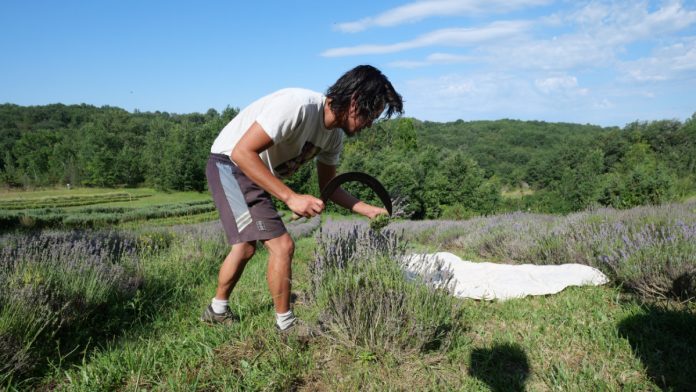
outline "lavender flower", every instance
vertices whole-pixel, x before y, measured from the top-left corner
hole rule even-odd
[[[138,260],[137,241],[133,235],[119,232],[74,232],[41,232],[30,234],[13,234],[0,237],[0,321],[0,367],[3,374],[24,374],[32,370],[41,357],[38,352],[51,349],[47,346],[40,343],[49,340],[56,332],[78,329],[86,323],[97,309],[117,297],[126,298],[133,295],[142,282],[138,272]]]

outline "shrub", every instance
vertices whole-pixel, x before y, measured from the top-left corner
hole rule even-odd
[[[316,216],[307,220],[303,218],[286,224],[286,227],[288,231],[294,239],[297,239],[309,236],[320,226],[321,222],[321,216]]]
[[[442,211],[439,219],[448,220],[462,220],[469,219],[476,216],[481,214],[472,211],[460,203],[458,203],[451,205],[444,205],[440,206]]]
[[[456,306],[454,299],[447,290],[430,286],[421,279],[407,279],[402,267],[405,244],[402,237],[389,230],[379,232],[354,226],[353,229],[327,235],[320,232],[317,237],[318,244],[314,262],[310,267],[313,276],[312,297],[324,311],[320,316],[320,321],[329,333],[345,343],[364,347],[376,353],[405,350],[427,351],[433,349],[446,349],[463,330],[461,309]]]
[[[109,309],[133,296],[141,283],[135,251],[135,241],[126,234],[114,232],[54,232],[28,235],[10,235],[0,238],[0,350],[0,370],[4,377],[26,376],[43,363],[44,358],[50,355],[56,346],[55,339],[69,346],[79,345],[84,340],[110,331],[119,320],[108,318]]]
[[[602,262],[609,270],[615,280],[621,282],[629,289],[646,298],[678,298],[684,300],[696,300],[696,230],[696,224],[675,223],[669,224],[658,224],[652,223],[644,225],[637,230],[626,230],[622,236],[606,253],[600,256]]]
[[[696,211],[693,203],[638,207],[628,210],[618,210],[610,208],[591,209],[565,216],[557,216],[522,213],[504,214],[485,218],[481,217],[464,221],[404,221],[391,224],[388,228],[401,230],[407,238],[431,245],[496,260],[503,260],[507,262],[542,264],[580,263],[599,268],[613,279],[614,283],[647,298],[678,298],[692,301],[696,296]]]
[[[609,205],[616,208],[629,208],[649,204],[656,205],[673,200],[677,192],[676,185],[676,177],[673,171],[662,162],[658,161],[647,145],[639,143],[631,147],[627,153],[625,159],[615,167],[613,171],[607,174],[606,186],[601,201],[605,205]]]
[[[174,240],[174,235],[171,231],[163,230],[152,230],[146,231],[140,233],[137,238],[137,247],[140,252],[151,253],[156,253],[162,250],[169,248]]]

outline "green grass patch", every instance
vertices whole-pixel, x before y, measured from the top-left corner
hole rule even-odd
[[[219,213],[215,210],[214,210],[198,214],[188,215],[173,217],[154,219],[132,221],[119,224],[118,227],[124,229],[137,229],[147,227],[163,227],[179,225],[184,225],[215,221],[219,220]]]
[[[273,304],[266,283],[267,252],[261,248],[249,263],[231,299],[231,305],[242,321],[230,327],[204,325],[197,319],[214,294],[219,266],[228,250],[223,233],[219,231],[191,233],[173,239],[158,252],[145,253],[140,262],[143,282],[133,297],[121,305],[127,320],[111,338],[101,338],[78,347],[65,347],[48,359],[50,366],[36,378],[4,380],[8,390],[45,389],[64,391],[159,390],[462,390],[470,391],[541,390],[690,390],[696,367],[696,303],[645,304],[616,287],[573,287],[554,295],[495,302],[440,298],[443,302],[424,301],[430,294],[406,283],[384,258],[367,259],[326,275],[328,280],[316,300],[307,295],[313,288],[316,239],[311,237],[297,240],[293,273],[293,289],[298,295],[294,305],[296,314],[311,323],[321,320],[334,326],[310,341],[279,337],[275,330]],[[430,328],[444,320],[465,325],[447,337],[447,344],[427,344]],[[341,330],[340,316],[355,317],[358,306],[364,310],[356,320],[373,320],[353,336]],[[325,317],[327,310],[335,312],[331,321]],[[148,238],[154,243],[160,240],[152,233]],[[339,300],[353,307],[337,307]],[[452,306],[458,312],[444,312]]]
[[[527,188],[517,188],[515,189],[505,189],[501,191],[501,197],[509,199],[520,199],[526,196],[532,195],[535,193],[533,189]]]
[[[76,210],[69,210],[58,208],[33,209],[17,211],[0,211],[0,222],[5,230],[18,229],[47,228],[102,228],[115,226],[127,222],[198,215],[215,211],[212,201],[206,200],[172,204],[161,204],[136,208],[107,206],[102,208],[98,206],[83,208]]]
[[[150,188],[123,188],[119,189],[111,188],[102,188],[80,187],[71,189],[63,188],[51,188],[43,189],[21,190],[0,190],[0,200],[31,198],[56,197],[81,196],[100,195],[114,193],[128,193],[136,196],[149,195],[157,192]]]
[[[9,199],[0,200],[0,210],[16,210],[79,206],[114,203],[117,202],[131,202],[150,195],[135,195],[123,192],[118,193],[108,193],[93,195],[50,196],[38,198],[31,198]]]
[[[213,201],[209,192],[195,192],[191,191],[187,192],[166,192],[149,190],[150,197],[140,198],[130,201],[124,201],[109,203],[109,206],[116,207],[123,207],[138,208],[155,206],[165,204],[193,203],[194,202]]]
[[[31,191],[8,191],[0,192],[0,210],[6,209],[4,206],[19,202],[30,203],[36,207],[22,207],[26,208],[63,207],[86,205],[86,204],[69,204],[76,201],[91,201],[87,204],[101,205],[102,204],[117,207],[143,207],[164,204],[182,203],[195,201],[212,200],[209,192],[169,192],[159,191],[149,188],[130,188],[124,189],[102,188],[77,188],[72,190],[60,189],[39,190]],[[117,194],[122,199],[114,199]]]

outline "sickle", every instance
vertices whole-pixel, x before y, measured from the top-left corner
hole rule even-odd
[[[322,189],[320,198],[326,203],[336,190],[344,183],[356,181],[368,186],[368,187],[374,191],[384,205],[390,216],[392,213],[392,204],[390,196],[382,184],[375,178],[365,173],[357,172],[347,172],[338,175],[331,179],[327,185]]]
[[[374,191],[384,205],[390,216],[392,213],[392,202],[388,193],[382,184],[375,178],[365,173],[359,172],[347,172],[338,175],[331,179],[324,187],[321,191],[320,197],[325,204],[336,190],[344,183],[354,181],[359,182],[367,186]],[[292,220],[295,220],[301,217],[293,212]]]

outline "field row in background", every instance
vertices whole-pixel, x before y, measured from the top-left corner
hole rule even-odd
[[[138,188],[125,190],[80,188],[78,189],[59,189],[35,191],[17,191],[0,193],[0,227],[5,230],[32,228],[86,228],[131,225],[168,225],[209,221],[219,219],[208,192],[160,192],[146,188]]]

